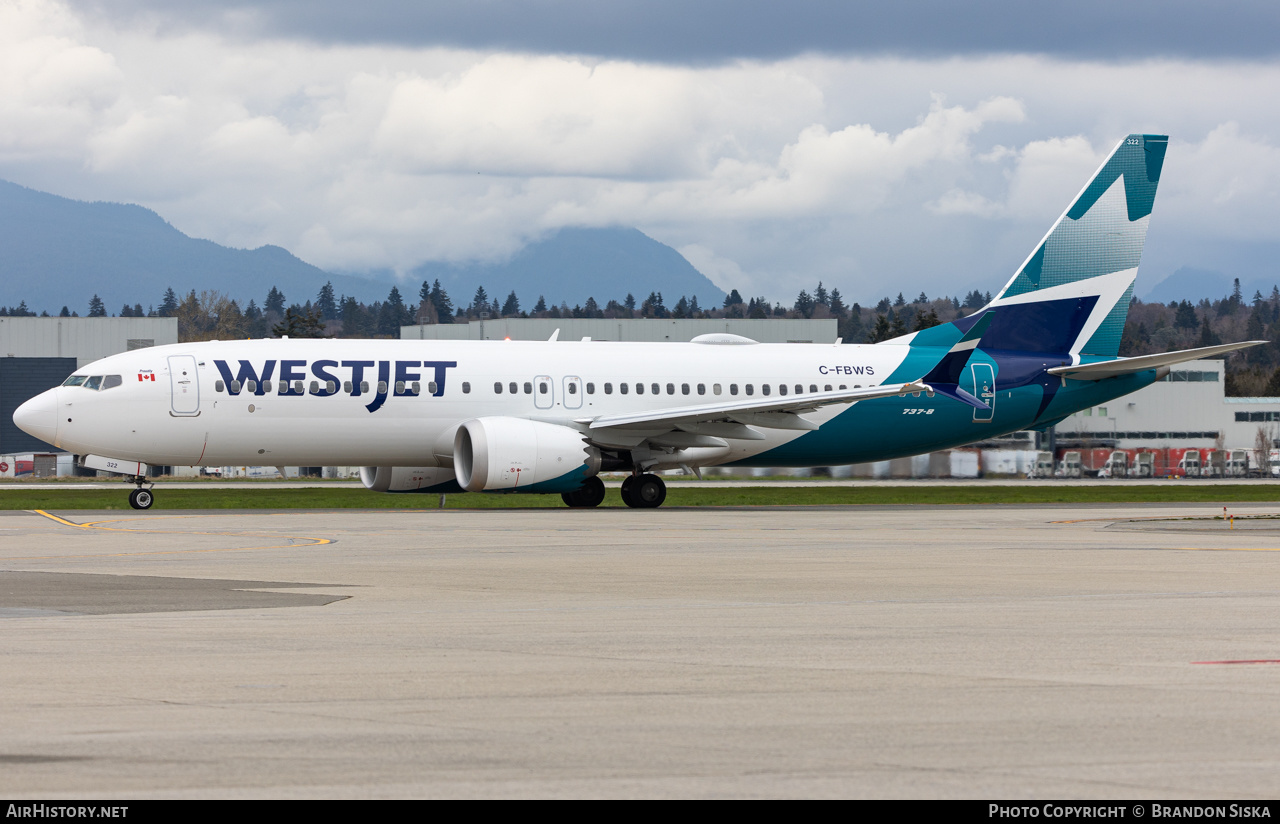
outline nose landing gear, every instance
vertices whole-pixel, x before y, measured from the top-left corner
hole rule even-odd
[[[131,507],[136,510],[145,510],[151,508],[154,501],[154,497],[149,484],[146,489],[143,484],[147,484],[145,476],[133,476],[132,482],[138,487],[129,494],[129,502]]]

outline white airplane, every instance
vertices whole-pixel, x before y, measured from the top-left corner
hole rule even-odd
[[[996,298],[971,316],[875,345],[764,345],[734,335],[704,335],[689,343],[422,341],[288,339],[187,343],[133,351],[96,361],[17,409],[13,421],[27,433],[80,456],[82,465],[132,476],[131,506],[148,509],[155,498],[146,478],[147,465],[360,465],[365,486],[383,492],[559,493],[570,507],[596,507],[606,498],[600,471],[628,471],[621,498],[630,507],[658,507],[667,493],[656,470],[716,466],[823,466],[873,461],[945,449],[1017,430],[1047,428],[1069,414],[1147,386],[1180,362],[1254,345],[1248,342],[1134,358],[1116,358],[1167,143],[1166,136],[1133,134],[1123,140]]]

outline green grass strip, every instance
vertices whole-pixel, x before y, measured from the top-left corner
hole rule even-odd
[[[985,504],[1241,502],[1280,502],[1280,485],[1268,483],[1232,485],[1202,485],[1191,482],[1171,482],[1167,485],[1126,485],[1122,482],[1085,486],[1059,486],[1046,482],[995,486],[985,484],[920,486],[764,487],[700,488],[694,483],[669,486],[665,506],[692,507],[761,506],[817,506],[923,504],[940,505]],[[347,488],[276,489],[270,488],[222,489],[167,489],[160,483],[155,488],[155,510],[246,509],[296,510],[315,509],[437,509],[440,501],[437,494],[387,494]],[[115,490],[79,489],[71,485],[62,489],[21,490],[10,487],[0,490],[0,510],[128,510],[128,485]],[[560,495],[449,494],[445,508],[564,508]],[[624,507],[618,491],[610,488],[603,507]]]

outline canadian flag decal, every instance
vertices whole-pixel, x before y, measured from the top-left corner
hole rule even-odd
[[[154,382],[156,379],[154,372],[151,370],[141,370],[138,374],[138,381],[150,381]]]

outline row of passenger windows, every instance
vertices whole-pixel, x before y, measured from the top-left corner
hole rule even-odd
[[[631,392],[641,396],[646,393],[657,395],[662,394],[663,385],[658,383],[620,383],[604,382],[602,386],[603,394],[610,395],[616,391],[623,396]],[[494,394],[520,394],[534,394],[534,383],[528,381],[521,383],[513,381],[505,384],[499,381],[494,383]],[[757,387],[753,384],[741,385],[732,382],[728,387],[728,394],[736,396],[742,391],[749,396],[754,395]],[[788,385],[779,383],[776,390],[779,395],[786,396],[793,388],[795,394],[803,394],[805,389],[803,384]],[[691,395],[695,389],[688,383],[683,383],[678,386],[681,395]],[[539,381],[537,385],[538,394],[546,394],[550,391],[548,381]],[[593,396],[598,388],[594,382],[586,382],[585,393]],[[762,395],[768,396],[772,394],[773,386],[763,383],[759,388]],[[666,395],[676,395],[676,383],[665,383]],[[708,386],[700,382],[696,387],[696,395],[707,395]],[[711,384],[711,394],[720,396],[723,392],[722,384]],[[577,394],[578,385],[572,382],[567,385],[568,394]],[[810,384],[807,390],[811,393],[818,393],[818,384]],[[823,386],[822,391],[834,391],[834,387],[828,384]],[[848,389],[847,385],[839,385],[838,390]],[[860,384],[853,388],[861,388]]]
[[[308,383],[299,380],[293,382],[292,388],[286,383],[279,384],[280,394],[320,394],[331,395],[337,392],[337,382],[312,380]],[[601,387],[604,395],[621,394],[662,394],[663,385],[658,383],[621,383],[605,382]],[[493,383],[494,394],[534,394],[535,381]],[[395,395],[419,395],[424,387],[420,382],[396,381]],[[251,394],[258,392],[258,384],[255,380],[234,381],[230,382],[230,393],[237,394],[243,390]],[[756,392],[756,384],[729,383],[728,394],[753,396]],[[777,384],[777,395],[803,394],[806,388],[801,384]],[[551,391],[548,380],[538,380],[536,384],[537,393],[544,396]],[[695,387],[683,382],[679,387],[680,395],[690,395],[695,391]],[[759,388],[761,395],[770,396],[774,390],[773,384],[762,384]],[[386,394],[389,387],[387,381],[379,381],[376,386],[376,394]],[[105,376],[108,383],[101,388],[119,385],[121,376]],[[598,387],[594,382],[585,382],[585,393],[595,395]],[[214,389],[220,393],[229,390],[224,380],[216,380]],[[73,376],[63,385],[78,385],[85,380],[84,376]],[[261,381],[262,392],[272,392],[274,383],[270,380]],[[723,385],[717,383],[710,386],[711,395],[722,395]],[[429,395],[437,392],[437,382],[431,381],[424,386]],[[370,393],[370,382],[360,381],[359,394]],[[665,383],[666,395],[675,395],[677,391],[675,383]],[[570,382],[565,389],[571,395],[579,391],[577,382]],[[707,384],[697,383],[696,395],[707,395]],[[350,380],[343,383],[343,393],[352,394],[354,386]],[[471,383],[462,381],[461,387],[464,394],[471,393]],[[820,392],[818,384],[809,384],[808,393]],[[820,390],[826,392],[835,391],[836,387],[827,383]],[[847,385],[838,385],[838,390],[847,390]],[[88,381],[100,381],[101,377],[93,377]],[[96,384],[87,388],[98,388]]]
[[[93,376],[73,375],[64,380],[63,386],[78,386],[95,391],[99,391],[116,387],[122,385],[122,375]]]
[[[301,394],[308,390],[311,394],[334,394],[337,390],[337,383],[331,380],[321,383],[313,379],[308,384],[301,380],[293,381],[292,390],[287,382],[279,384],[280,393]],[[409,382],[397,381],[394,386],[396,394],[406,394],[419,395],[423,387],[419,381]],[[257,393],[259,384],[253,380],[247,380],[242,383],[233,379],[230,383],[230,392],[239,393],[242,389],[249,393]],[[376,386],[377,394],[387,394],[389,384],[385,381],[379,381]],[[272,392],[274,381],[266,380],[261,382],[262,392]],[[214,387],[217,392],[227,391],[227,384],[222,380],[217,380]],[[360,394],[368,394],[370,390],[370,382],[360,381]],[[353,393],[354,385],[350,380],[343,383],[343,391],[348,394]],[[426,383],[427,393],[434,394],[437,388],[436,381]],[[469,385],[464,384],[464,391],[469,391]]]

